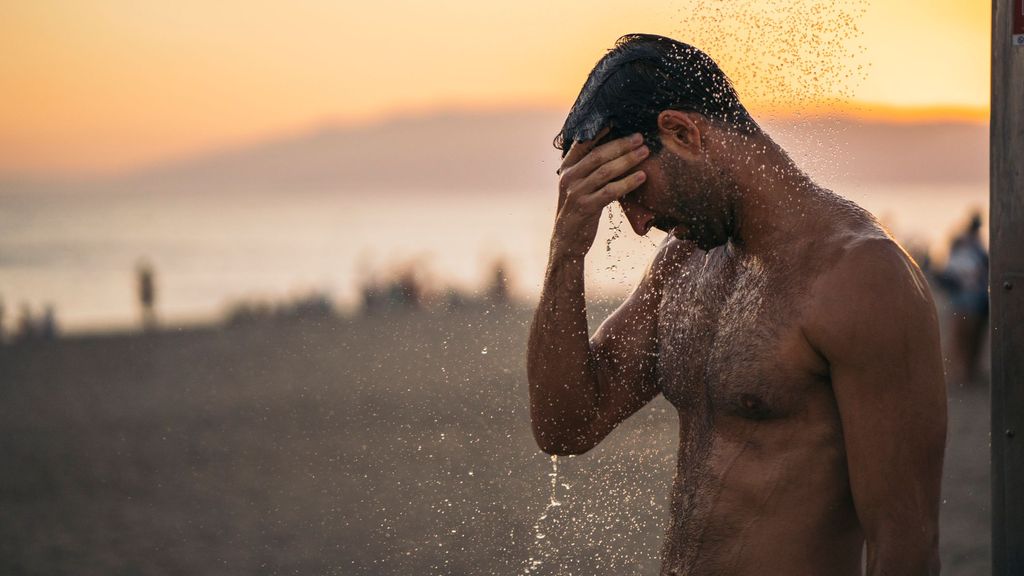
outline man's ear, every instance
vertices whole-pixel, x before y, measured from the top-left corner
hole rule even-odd
[[[681,157],[692,160],[696,159],[704,154],[704,135],[701,128],[707,124],[701,122],[702,118],[696,113],[673,110],[664,110],[659,114],[657,121],[659,132],[663,145]]]

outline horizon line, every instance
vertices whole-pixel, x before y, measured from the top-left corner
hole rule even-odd
[[[295,139],[324,131],[362,129],[404,121],[450,116],[483,115],[517,113],[564,112],[564,105],[536,103],[519,105],[503,103],[497,104],[477,104],[457,103],[424,108],[416,107],[396,109],[362,117],[323,117],[316,121],[255,137],[179,152],[173,152],[151,159],[123,165],[90,168],[14,169],[0,170],[0,183],[68,182],[84,180],[115,178],[179,163],[187,162],[208,156],[254,148],[280,141]],[[799,120],[826,120],[830,119],[901,125],[954,123],[959,124],[987,124],[991,118],[989,106],[949,105],[942,104],[915,106],[851,101],[828,106],[815,106],[804,110],[783,106],[753,104],[750,108],[755,118],[780,121]]]

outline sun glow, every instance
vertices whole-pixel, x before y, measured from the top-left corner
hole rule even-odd
[[[461,0],[427,3],[409,1],[280,3],[268,6],[233,1],[210,3],[194,0],[172,3],[109,0],[86,3],[16,3],[6,7],[0,26],[0,87],[6,98],[0,110],[0,173],[62,173],[115,171],[184,154],[310,128],[326,122],[363,122],[397,113],[413,113],[443,108],[568,107],[594,61],[623,33],[641,31],[670,35],[701,45],[701,31],[687,30],[685,24],[727,5],[719,0],[680,2],[641,0],[629,3],[598,1],[492,3]],[[848,66],[860,71],[811,106],[768,90],[745,90],[744,70],[730,70],[728,64],[759,62],[760,55],[779,55],[781,39],[768,32],[757,44],[720,42],[721,60],[755,109],[787,114],[839,113],[908,121],[951,119],[984,120],[988,115],[989,5],[948,0],[868,3],[843,32],[849,45],[842,62],[822,62],[822,67]],[[773,0],[742,3],[749,15]]]

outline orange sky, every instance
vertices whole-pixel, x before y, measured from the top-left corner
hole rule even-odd
[[[593,62],[623,33],[641,31],[670,35],[706,48],[735,80],[741,95],[755,111],[822,113],[837,109],[868,115],[910,119],[956,117],[985,118],[989,101],[989,3],[956,0],[846,0],[832,4],[817,0],[630,0],[582,0],[486,2],[464,0],[341,2],[330,0],[264,4],[233,0],[168,2],[107,0],[79,3],[42,1],[6,4],[0,28],[0,173],[60,173],[109,172],[254,139],[307,129],[326,122],[350,122],[439,108],[570,105]]]

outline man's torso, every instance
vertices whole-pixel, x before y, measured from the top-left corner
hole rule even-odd
[[[829,380],[827,362],[810,346],[802,330],[815,279],[829,267],[833,254],[821,247],[769,261],[739,254],[731,247],[719,247],[706,253],[698,250],[687,256],[665,281],[658,321],[658,383],[663,394],[680,412],[680,443],[677,474],[672,491],[672,519],[663,554],[663,575],[731,574],[850,574],[859,572],[862,537],[852,504],[839,414]]]

